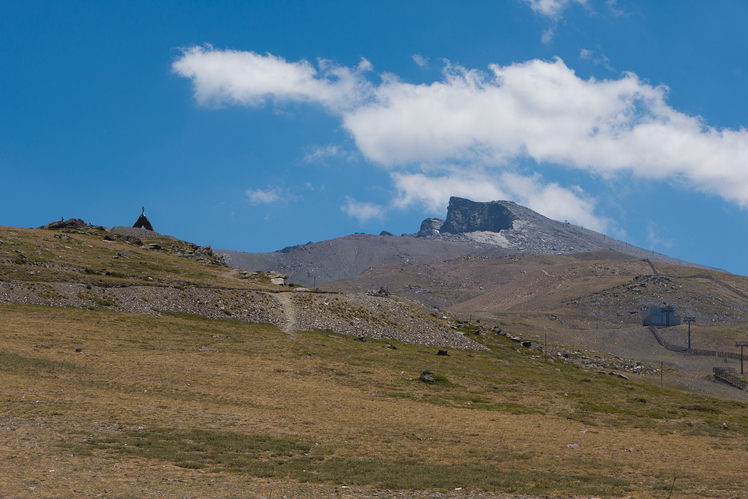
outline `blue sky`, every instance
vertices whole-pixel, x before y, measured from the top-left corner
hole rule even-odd
[[[426,216],[444,217],[450,194],[481,201],[508,198],[554,219],[571,221],[633,244],[679,258],[748,276],[748,172],[747,89],[748,4],[742,1],[544,0],[499,0],[491,2],[441,2],[432,0],[359,2],[3,2],[0,8],[0,225],[34,227],[57,219],[75,217],[106,226],[133,224],[144,205],[155,230],[212,247],[259,252],[361,232],[414,233]]]

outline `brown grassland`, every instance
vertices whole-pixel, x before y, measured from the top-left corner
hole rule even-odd
[[[502,335],[471,335],[489,351],[450,351],[448,356],[437,356],[434,348],[388,341],[361,341],[329,330],[299,331],[290,336],[269,325],[175,313],[158,315],[117,312],[98,306],[82,309],[0,303],[0,497],[492,497],[508,494],[538,497],[628,497],[643,498],[748,497],[748,404],[660,387],[660,375],[617,377],[524,348]],[[0,257],[12,240],[28,259],[36,254],[41,262],[78,258],[74,264],[92,269],[124,265],[100,248],[94,236],[76,236],[82,248],[64,259],[49,231],[0,230]],[[223,283],[222,270],[178,258],[132,248],[150,261],[148,273],[159,280]],[[24,265],[12,262],[2,267],[4,280],[39,278]],[[506,328],[532,329],[537,316],[505,315]],[[45,266],[43,271],[71,279],[93,275]],[[108,279],[137,280],[142,278],[134,269]],[[423,383],[418,376],[426,369],[436,374],[436,384]]]
[[[462,490],[546,495],[668,497],[674,478],[674,497],[744,497],[748,440],[747,404],[671,391],[643,381],[629,381],[542,358],[504,338],[483,338],[491,352],[452,351],[450,357],[438,357],[423,347],[400,344],[394,350],[377,341],[360,342],[328,331],[300,332],[291,339],[271,326],[189,316],[144,316],[97,310],[55,309],[49,307],[2,305],[1,336],[2,408],[0,489],[5,497],[66,497],[77,496],[138,497],[152,493],[169,497],[256,497],[269,494],[317,497],[352,491],[341,486],[397,490]],[[430,386],[417,378],[426,368],[445,378]]]

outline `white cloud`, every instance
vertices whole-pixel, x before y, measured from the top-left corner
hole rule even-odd
[[[379,85],[366,81],[364,73],[372,68],[365,60],[355,68],[343,68],[321,60],[318,71],[307,61],[289,62],[277,56],[191,47],[174,64],[174,71],[193,80],[196,100],[204,104],[259,105],[268,100],[279,102],[291,100],[317,103],[339,118],[365,159],[387,168],[397,186],[401,205],[417,201],[427,206],[450,195],[474,192],[482,196],[509,197],[518,202],[533,202],[548,217],[560,204],[542,202],[540,192],[552,199],[566,199],[572,208],[566,209],[562,217],[592,228],[603,222],[583,219],[595,205],[574,187],[546,184],[530,175],[531,181],[506,183],[518,160],[530,159],[540,166],[555,164],[613,179],[619,176],[675,182],[702,192],[713,193],[741,206],[748,206],[748,132],[744,129],[715,129],[699,118],[678,112],[667,104],[667,87],[650,85],[629,72],[616,79],[581,79],[559,59],[551,61],[536,60],[504,66],[490,65],[488,73],[447,64],[441,81],[417,85],[400,81],[394,74],[383,74]],[[381,207],[350,201],[343,210],[360,219],[382,216]],[[422,181],[421,193],[409,182]]]
[[[552,41],[555,34],[555,31],[553,27],[548,27],[543,33],[541,37],[541,42],[544,44],[548,44]]]
[[[279,188],[276,188],[263,191],[260,189],[252,190],[254,189],[247,189],[246,193],[249,199],[250,203],[255,204],[261,204],[277,202],[282,200],[282,192]]]
[[[351,154],[340,146],[338,145],[329,145],[327,146],[319,146],[312,149],[304,155],[304,162],[311,163],[322,161],[326,158],[340,157],[350,159]]]
[[[576,3],[584,5],[587,3],[587,0],[524,0],[532,9],[536,13],[548,17],[556,19],[561,17],[561,13],[567,8],[570,3]]]
[[[618,9],[617,3],[617,0],[607,0],[606,4],[613,15],[621,16],[625,14],[624,10]]]
[[[417,65],[422,69],[424,69],[428,67],[429,63],[429,59],[417,54],[412,56],[412,58]]]
[[[375,101],[343,114],[344,127],[350,132],[365,157],[393,169],[416,163],[468,162],[477,161],[502,167],[517,158],[529,157],[540,163],[560,164],[606,176],[626,171],[640,178],[671,180],[675,179],[703,192],[716,193],[743,206],[748,205],[748,147],[748,132],[744,130],[717,129],[707,126],[702,119],[677,112],[666,104],[667,87],[648,85],[631,72],[616,80],[581,80],[559,59],[502,66],[492,65],[490,75],[457,67],[447,67],[444,80],[427,85],[414,85],[397,81],[385,82],[377,88]]]
[[[341,210],[350,216],[357,219],[360,223],[364,223],[370,220],[375,219],[382,220],[386,211],[384,207],[370,202],[359,202],[348,196],[346,196],[346,205],[341,206]]]
[[[607,69],[611,71],[615,71],[615,68],[612,66],[608,57],[604,55],[596,56],[594,51],[582,48],[580,51],[580,59],[586,61],[592,62],[597,65],[603,65]]]
[[[297,101],[318,102],[331,109],[341,109],[354,105],[366,96],[370,87],[363,74],[371,69],[371,65],[365,58],[354,68],[339,67],[324,60],[318,61],[319,71],[306,61],[290,63],[279,57],[232,50],[216,50],[211,47],[195,47],[183,50],[183,55],[172,64],[173,71],[181,76],[192,79],[196,98],[199,103],[216,105],[227,104],[258,105],[269,99],[277,101]]]
[[[654,251],[656,247],[671,248],[674,244],[672,240],[664,237],[663,232],[657,225],[656,223],[650,220],[647,227],[647,241],[649,245],[649,250]]]

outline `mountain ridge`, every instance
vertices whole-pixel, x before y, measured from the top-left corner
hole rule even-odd
[[[497,258],[513,254],[561,255],[603,250],[612,250],[638,258],[664,263],[710,269],[705,266],[681,260],[633,246],[588,229],[566,222],[555,221],[528,208],[509,201],[474,202],[463,198],[451,197],[446,221],[432,217],[424,220],[418,232],[400,236],[356,234],[319,242],[287,247],[271,253],[246,253],[238,251],[218,249],[213,252],[222,256],[228,265],[246,270],[277,271],[288,275],[292,282],[308,286],[319,285],[356,276],[369,269],[389,264],[416,264],[433,263],[466,256]]]

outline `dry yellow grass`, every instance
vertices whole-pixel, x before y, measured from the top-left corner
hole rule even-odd
[[[676,476],[674,497],[744,497],[748,451],[746,405],[663,390],[578,369],[562,362],[548,363],[502,339],[485,338],[493,352],[452,352],[450,357],[438,357],[424,347],[401,345],[394,351],[383,342],[360,342],[328,332],[297,333],[292,340],[271,326],[179,316],[158,317],[97,311],[0,305],[1,400],[0,431],[2,497],[141,497],[152,494],[164,497],[295,497],[370,496],[377,490],[453,490],[498,497],[499,492],[562,496],[666,497]],[[197,431],[235,439],[260,436],[308,448],[295,454],[263,454],[251,463],[187,468],[210,452],[209,444],[185,462],[186,448],[160,458],[148,458],[165,435],[193,441]],[[416,380],[425,368],[447,377],[451,385],[430,386]],[[286,464],[267,471],[276,460]]]

